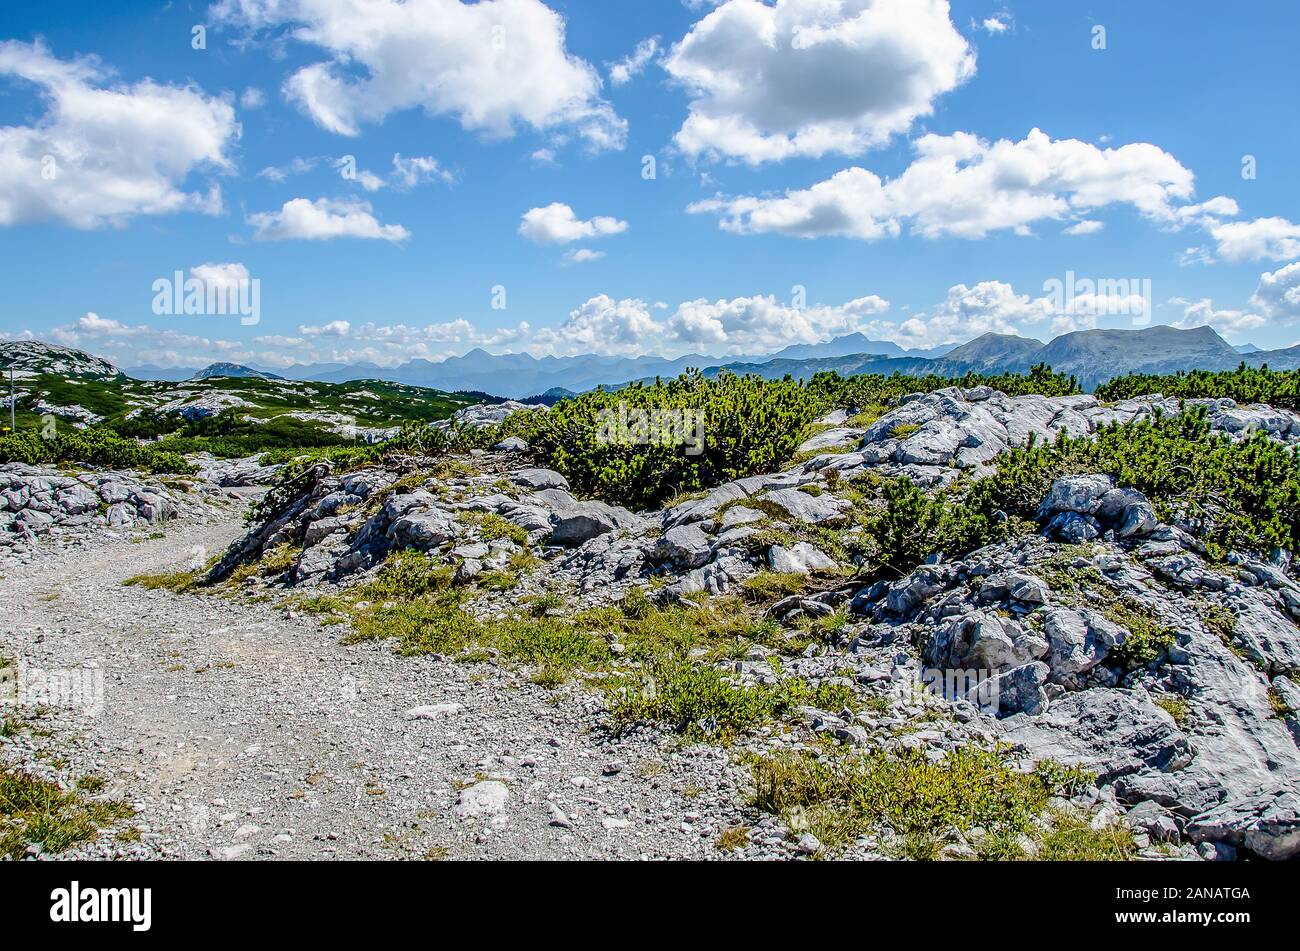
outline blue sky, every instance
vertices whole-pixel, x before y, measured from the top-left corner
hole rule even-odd
[[[919,348],[995,330],[1039,337],[1092,326],[1213,325],[1231,341],[1275,348],[1300,343],[1300,134],[1292,117],[1300,6],[1290,2],[1002,3],[979,0],[751,0],[623,3],[541,0],[249,0],[161,4],[155,2],[8,4],[0,14],[0,239],[7,278],[0,334],[77,345],[122,363],[196,366],[219,358],[279,367],[293,362],[434,359],[468,350],[753,355],[857,330]],[[153,283],[178,271],[201,282],[259,281],[259,319],[155,313]],[[1069,273],[1107,288],[1063,300],[1044,289]],[[1152,315],[1140,312],[1141,281],[1149,281]],[[193,26],[205,26],[205,48],[193,49]],[[334,166],[354,156],[355,178]]]

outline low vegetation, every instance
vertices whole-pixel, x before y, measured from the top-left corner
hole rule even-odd
[[[1115,401],[1156,393],[1175,398],[1230,398],[1240,404],[1260,403],[1300,411],[1300,370],[1280,371],[1249,367],[1242,363],[1237,370],[1219,372],[1200,370],[1185,371],[1167,375],[1133,374],[1113,379],[1096,390],[1096,396],[1103,401]]]
[[[1300,452],[1260,433],[1238,442],[1210,431],[1203,408],[1192,408],[1178,416],[1106,426],[1093,437],[1072,437],[1063,432],[1054,442],[1010,450],[997,458],[992,476],[929,494],[905,479],[885,480],[869,478],[856,484],[863,503],[856,517],[864,529],[862,551],[883,574],[901,576],[937,553],[956,558],[992,542],[1001,541],[1032,524],[1040,503],[1056,479],[1069,474],[1101,473],[1113,476],[1118,485],[1136,488],[1149,497],[1160,519],[1189,527],[1206,543],[1212,557],[1222,558],[1232,549],[1266,554],[1277,548],[1300,550]]]
[[[58,854],[80,843],[93,840],[103,828],[134,815],[134,811],[125,803],[88,799],[76,790],[64,790],[54,783],[19,770],[0,772],[0,855],[19,860],[31,844],[39,845],[45,853]],[[97,792],[93,781],[83,791]]]
[[[1036,854],[1041,858],[1068,859],[1126,858],[1135,853],[1131,835],[1121,830],[1091,830],[1087,823],[1048,813],[1050,797],[1070,794],[1093,779],[1082,771],[1047,762],[1027,773],[1005,750],[968,746],[950,752],[938,761],[915,749],[864,752],[836,752],[820,756],[808,751],[753,757],[751,764],[754,786],[753,805],[780,818],[793,831],[811,831],[829,852],[839,852],[865,836],[884,833],[896,858],[937,859],[946,843],[962,841],[984,859],[1014,859]]]
[[[144,444],[102,428],[58,431],[50,438],[44,438],[38,429],[29,429],[0,436],[0,463],[17,462],[33,465],[67,464],[108,469],[132,469],[155,473],[189,474],[195,470],[180,454],[155,444]]]
[[[479,438],[495,441],[508,435],[522,436],[549,466],[563,473],[578,492],[635,508],[651,507],[677,496],[754,474],[774,471],[791,460],[819,417],[833,409],[847,407],[876,416],[901,395],[956,385],[989,385],[1013,394],[1034,393],[1057,395],[1078,391],[1074,380],[1039,366],[1026,375],[970,376],[962,379],[873,375],[842,377],[834,373],[819,373],[806,383],[789,378],[774,380],[723,373],[709,379],[694,370],[674,380],[637,383],[612,391],[599,390],[561,401],[548,412],[518,412]],[[633,422],[639,411],[689,411],[702,421],[700,451],[686,452],[677,435],[650,427],[642,440],[629,424],[630,433],[611,433],[611,424],[625,417]]]

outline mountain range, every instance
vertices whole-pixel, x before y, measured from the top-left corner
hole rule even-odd
[[[737,373],[754,373],[770,379],[788,375],[803,379],[819,371],[835,371],[847,376],[867,373],[957,376],[970,372],[986,373],[1023,372],[1043,362],[1056,371],[1074,375],[1085,390],[1091,390],[1115,376],[1136,373],[1162,374],[1194,369],[1227,370],[1244,364],[1281,370],[1300,369],[1300,344],[1286,349],[1245,351],[1231,346],[1209,326],[1183,330],[1162,325],[1136,330],[1113,329],[1078,331],[1059,336],[1045,344],[1039,340],[1011,335],[987,333],[936,358],[894,357],[865,354],[793,360],[780,359],[751,363],[731,363],[705,369],[706,376],[725,370]]]
[[[591,354],[563,357],[537,357],[524,353],[491,354],[481,348],[438,362],[418,358],[391,368],[368,364],[318,363],[271,369],[222,363],[199,369],[146,366],[125,368],[125,374],[136,379],[181,381],[212,376],[259,376],[292,380],[337,383],[359,380],[378,380],[448,391],[474,391],[519,399],[545,394],[549,399],[598,387],[676,375],[695,367],[709,376],[725,370],[777,378],[788,375],[804,379],[821,370],[833,370],[845,375],[868,373],[959,376],[968,373],[1023,372],[1039,362],[1075,376],[1087,391],[1116,376],[1132,372],[1165,373],[1191,369],[1224,370],[1244,364],[1282,369],[1300,369],[1300,346],[1264,351],[1250,345],[1232,346],[1209,326],[1184,330],[1160,325],[1137,330],[1109,329],[1076,331],[1046,341],[1006,334],[987,333],[966,343],[923,350],[905,350],[895,344],[851,333],[822,343],[793,345],[768,356],[723,360],[694,354],[673,358],[646,356],[632,358]],[[109,363],[66,348],[48,348],[59,373],[84,363],[98,374],[120,372]],[[35,357],[30,348],[46,346],[35,342],[4,343],[4,356],[11,355],[20,369]]]

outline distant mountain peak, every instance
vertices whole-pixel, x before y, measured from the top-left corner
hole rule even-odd
[[[209,365],[192,376],[191,380],[200,380],[217,377],[252,378],[276,380],[284,379],[279,376],[242,365],[225,362],[217,362]]]

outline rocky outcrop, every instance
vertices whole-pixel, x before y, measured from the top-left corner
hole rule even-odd
[[[134,473],[110,471],[69,474],[61,470],[11,463],[0,466],[0,548],[24,551],[42,539],[73,537],[97,530],[126,531],[156,526],[177,518],[200,519],[209,517],[221,499],[214,486],[199,480],[173,480],[170,485]]]
[[[819,456],[807,462],[806,469],[836,468],[846,477],[866,470],[911,477],[922,485],[949,484],[961,470],[982,470],[1000,453],[1010,448],[1025,446],[1032,437],[1040,443],[1053,440],[1063,431],[1073,436],[1089,435],[1104,425],[1152,418],[1157,413],[1172,417],[1180,412],[1179,401],[1157,395],[1125,400],[1108,406],[1087,395],[1056,397],[1031,396],[1009,397],[986,386],[971,388],[952,387],[908,397],[866,429],[857,451]],[[1300,414],[1262,405],[1240,406],[1229,398],[1186,400],[1189,406],[1205,406],[1210,427],[1238,440],[1258,430],[1289,444],[1300,443]]]

